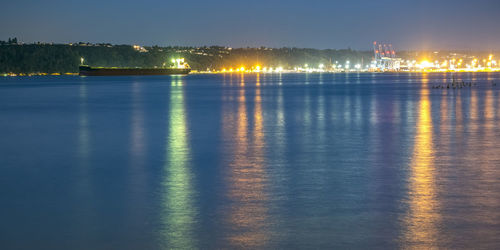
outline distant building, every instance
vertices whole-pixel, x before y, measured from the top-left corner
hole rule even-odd
[[[134,50],[139,51],[137,52],[145,53],[149,51],[147,50],[143,47],[139,45],[133,45]]]
[[[401,63],[402,59],[396,57],[396,53],[391,44],[383,44],[375,42],[373,43],[374,57],[375,59],[373,67],[378,70],[383,71],[398,71],[401,67]]]

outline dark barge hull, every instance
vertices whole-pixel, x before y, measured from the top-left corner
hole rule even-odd
[[[184,68],[186,69],[170,68],[112,68],[81,66],[79,68],[79,75],[82,76],[122,76],[145,75],[185,75],[190,73],[191,69]]]

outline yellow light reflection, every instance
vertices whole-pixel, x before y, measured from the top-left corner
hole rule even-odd
[[[263,122],[260,87],[256,87],[255,104],[253,118],[253,131],[249,134],[249,119],[247,115],[245,88],[241,87],[239,95],[238,108],[236,122],[232,122],[228,117],[232,114],[226,114],[224,119],[226,126],[236,126],[236,128],[232,127],[225,127],[224,131],[225,136],[234,140],[235,146],[232,159],[229,165],[230,169],[228,176],[229,189],[228,196],[233,204],[227,218],[227,220],[232,230],[228,236],[229,244],[234,248],[259,248],[264,246],[269,237],[264,229],[267,222],[267,207],[265,203],[268,199],[265,190],[267,179],[266,173],[264,167],[264,156],[263,147],[264,143]],[[235,135],[230,132],[236,130]]]
[[[478,114],[478,100],[476,90],[471,90],[470,105],[470,119],[472,122],[471,130],[472,128],[474,132],[478,129],[478,124],[477,120],[479,119]]]
[[[404,248],[420,248],[424,247],[429,248],[435,247],[439,240],[437,224],[440,218],[438,211],[439,204],[436,199],[436,185],[434,164],[433,133],[433,127],[431,115],[431,104],[429,98],[429,90],[425,83],[421,91],[421,98],[418,110],[419,114],[411,165],[408,188],[409,192],[409,210],[404,220],[405,227],[404,236]]]
[[[484,117],[486,121],[485,127],[489,128],[490,122],[491,121],[494,119],[493,100],[494,100],[493,94],[491,89],[490,89],[486,91],[485,98],[485,108]]]
[[[243,73],[240,75],[241,79],[240,86],[243,86],[241,87],[245,86],[245,81],[244,77],[245,77]]]
[[[188,133],[186,121],[186,113],[184,101],[184,95],[182,78],[179,76],[173,76],[170,94],[169,117],[169,124],[168,133],[166,141],[167,146],[165,170],[166,174],[166,178],[163,184],[166,189],[164,202],[165,230],[165,244],[168,248],[179,249],[194,249],[196,246],[196,237],[194,237],[195,219],[197,212],[194,203],[193,175],[189,169],[190,147],[188,144]]]

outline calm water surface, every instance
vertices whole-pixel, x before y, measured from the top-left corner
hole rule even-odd
[[[202,75],[151,77],[56,77],[0,78],[0,248],[5,249],[59,249],[268,248],[468,248],[499,249],[500,242],[500,73],[465,73],[453,76],[449,74],[292,74]],[[477,86],[458,89],[432,89],[433,85],[450,83],[453,78],[475,82]]]

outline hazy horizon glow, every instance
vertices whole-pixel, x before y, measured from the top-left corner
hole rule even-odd
[[[41,2],[26,0],[2,3],[3,12],[0,18],[0,41],[13,36],[24,42],[103,42],[117,44],[208,46],[213,45],[236,47],[278,47],[337,48],[369,49],[373,41],[390,41],[398,50],[424,49],[500,50],[500,35],[496,26],[500,23],[500,1],[494,0],[446,0],[438,1],[422,0],[415,3],[408,1],[382,0],[377,1],[363,0],[339,1],[297,1],[256,0],[249,2],[242,2],[222,0],[208,1],[192,0],[187,4],[181,1],[142,0],[144,1],[114,0],[102,2],[96,0],[80,1],[49,0]]]

